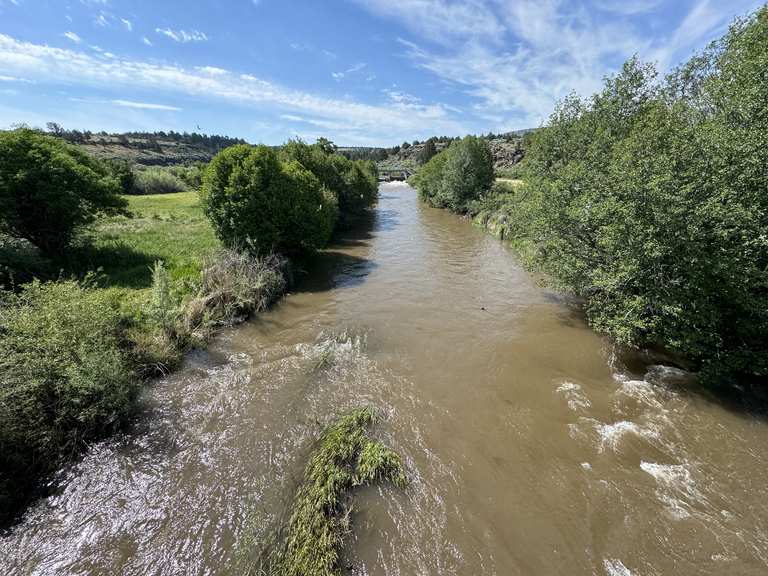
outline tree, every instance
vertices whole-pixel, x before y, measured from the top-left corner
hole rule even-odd
[[[431,138],[430,140],[426,141],[423,147],[418,156],[418,160],[420,164],[426,164],[430,160],[437,154],[437,150],[434,142]]]
[[[297,161],[314,175],[326,189],[334,194],[338,202],[339,215],[338,226],[343,227],[353,224],[369,208],[375,204],[378,196],[378,182],[376,166],[373,162],[358,160],[353,161],[335,152],[336,148],[326,140],[310,146],[296,139],[285,144],[280,151],[280,157],[285,161]]]
[[[701,371],[704,381],[711,384],[756,383],[768,377],[768,297],[768,178],[768,82],[764,81],[768,62],[768,8],[763,8],[750,18],[737,21],[725,37],[660,82],[653,67],[631,59],[617,76],[608,79],[602,91],[586,101],[572,96],[560,104],[546,127],[532,135],[525,165],[526,197],[533,207],[526,235],[537,243],[537,262],[561,285],[584,297],[588,319],[594,327],[629,345],[662,347]]]
[[[78,229],[91,222],[100,214],[114,214],[123,210],[127,203],[119,196],[120,186],[104,164],[59,139],[28,129],[0,133],[0,231],[29,241],[45,253],[51,255],[59,254],[67,248]]]
[[[203,203],[205,212],[211,221],[218,236],[227,247],[244,246],[254,253],[262,255],[276,251],[288,254],[310,251],[323,247],[329,240],[338,216],[338,209],[336,197],[323,186],[318,178],[296,160],[282,161],[276,151],[266,146],[251,147],[246,145],[236,145],[221,152],[210,162],[203,179]]]

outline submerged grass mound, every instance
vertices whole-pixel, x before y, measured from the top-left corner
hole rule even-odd
[[[342,574],[338,566],[344,536],[349,530],[347,498],[350,489],[386,480],[403,489],[407,483],[403,464],[398,454],[367,436],[366,431],[377,419],[373,408],[363,408],[351,411],[338,419],[325,430],[305,470],[304,480],[295,497],[289,522],[281,539],[282,544],[270,562],[268,574],[284,576],[333,576]]]

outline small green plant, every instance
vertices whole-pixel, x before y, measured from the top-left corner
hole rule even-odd
[[[366,430],[378,420],[372,408],[360,408],[343,415],[325,430],[305,470],[304,479],[295,496],[288,525],[278,537],[279,546],[268,553],[265,560],[251,570],[252,575],[260,573],[277,576],[332,576],[342,574],[339,564],[344,535],[349,531],[348,494],[356,487],[387,481],[403,489],[407,483],[404,466],[399,456],[381,443],[368,437]]]
[[[152,268],[152,284],[150,301],[149,306],[149,315],[154,324],[167,333],[172,333],[177,314],[171,293],[171,285],[168,271],[163,261],[157,260]]]

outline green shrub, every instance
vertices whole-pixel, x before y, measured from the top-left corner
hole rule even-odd
[[[768,197],[768,106],[768,83],[764,77],[768,63],[768,8],[763,8],[753,17],[736,23],[725,37],[660,83],[653,67],[631,60],[619,75],[608,80],[603,91],[586,101],[573,97],[562,102],[547,127],[533,134],[525,162],[528,203],[534,216],[525,226],[527,235],[538,245],[538,262],[563,285],[584,296],[590,323],[624,343],[637,346],[660,346],[685,357],[702,370],[705,381],[716,383],[762,379],[768,376]]]
[[[138,195],[163,194],[185,192],[188,188],[187,184],[170,169],[155,167],[138,170],[136,171],[134,185],[131,193]]]
[[[444,151],[436,155],[423,166],[413,181],[422,199],[436,207],[444,207],[460,213],[466,213],[473,202],[487,193],[495,181],[493,166],[493,157],[487,141],[473,136],[469,136],[452,144]]]
[[[334,576],[342,573],[339,565],[343,539],[349,528],[347,496],[356,487],[387,481],[402,489],[408,483],[400,456],[380,443],[369,438],[366,430],[377,420],[374,411],[364,407],[343,415],[325,430],[306,468],[303,481],[294,498],[290,519],[284,533],[280,535],[281,546],[272,552],[260,566],[252,568],[251,573],[285,576]]]
[[[311,251],[326,245],[336,223],[338,208],[335,196],[321,185],[320,181],[297,161],[282,162],[274,150],[265,146],[254,147],[241,145],[228,148],[213,159],[206,171],[203,186],[204,209],[220,239],[228,247],[244,245],[255,254],[262,255],[278,252],[289,254]]]
[[[134,170],[131,162],[125,160],[113,159],[105,160],[106,165],[112,175],[117,181],[122,194],[130,194],[134,193],[134,188],[136,179]]]
[[[117,181],[103,164],[61,140],[29,129],[19,129],[0,133],[0,232],[28,240],[47,254],[61,254],[67,247],[78,228],[93,221],[98,214],[118,213],[126,204],[119,196],[120,189]]]
[[[22,284],[30,281],[36,277],[44,277],[51,273],[51,262],[40,254],[40,250],[26,240],[0,234],[0,290],[13,290]]]
[[[436,155],[419,170],[415,175],[411,177],[410,182],[417,190],[421,200],[435,207],[446,207],[441,203],[440,194],[442,182],[443,172],[448,157],[447,150]]]
[[[339,212],[339,225],[344,226],[352,224],[369,208],[375,204],[378,198],[378,173],[374,162],[358,160],[354,161],[335,153],[335,146],[328,142],[322,140],[313,145],[308,145],[298,140],[287,142],[281,149],[280,156],[284,161],[296,161],[316,176],[322,185],[337,197]]]
[[[206,165],[203,163],[194,163],[196,164],[174,166],[167,168],[171,173],[185,184],[190,190],[199,190],[202,185],[202,179]]]
[[[18,295],[5,295],[0,308],[0,511],[10,514],[15,505],[32,488],[34,478],[51,471],[81,451],[86,442],[100,437],[120,424],[133,407],[137,392],[137,384],[131,373],[127,357],[121,348],[122,330],[120,313],[104,292],[70,281],[44,284],[34,281],[24,287]]]

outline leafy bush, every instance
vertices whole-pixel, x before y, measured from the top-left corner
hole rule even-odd
[[[87,441],[98,438],[121,423],[133,407],[137,392],[137,384],[130,371],[128,359],[121,347],[122,330],[120,314],[104,292],[71,281],[45,284],[35,281],[25,286],[19,295],[5,295],[0,307],[0,505],[1,512],[10,514],[13,506],[32,485],[31,478],[53,470],[64,461],[80,452]]]
[[[768,83],[765,77],[768,61],[768,7],[752,17],[736,23],[725,37],[660,83],[653,67],[630,60],[619,75],[606,81],[603,91],[585,102],[573,96],[560,104],[547,126],[533,135],[525,163],[527,186],[525,201],[534,217],[525,225],[525,234],[539,247],[537,259],[560,283],[585,297],[590,323],[624,343],[639,346],[661,346],[694,361],[709,382],[724,383],[768,377],[768,210],[768,106]]]
[[[167,169],[176,177],[183,182],[189,189],[198,190],[202,187],[202,179],[205,168],[205,163],[194,163],[196,164],[172,166]]]
[[[140,195],[159,194],[185,192],[188,188],[187,184],[170,169],[157,167],[136,170],[132,194]]]
[[[421,198],[436,207],[444,207],[460,213],[467,212],[472,202],[481,197],[489,191],[494,182],[493,157],[487,141],[473,136],[468,136],[460,141],[455,142],[444,151],[434,156],[419,172],[413,181],[420,194]]]
[[[120,187],[105,165],[59,139],[28,129],[18,129],[0,133],[0,232],[28,240],[47,254],[60,254],[66,249],[78,228],[93,221],[98,214],[118,213],[126,204],[119,196]]]
[[[335,196],[321,185],[320,181],[297,161],[282,162],[275,151],[265,146],[253,147],[242,145],[232,147],[218,154],[211,162],[204,177],[203,190],[204,208],[222,242],[229,247],[244,245],[256,255],[264,255],[276,252],[289,254],[314,250],[327,244],[337,219],[338,208]]]
[[[51,262],[42,256],[39,250],[28,241],[0,234],[0,290],[14,290],[17,286],[30,281],[36,277],[48,276],[51,270]]]
[[[335,146],[326,140],[321,140],[313,145],[309,145],[295,139],[283,146],[279,156],[285,161],[296,161],[316,176],[324,187],[336,196],[339,209],[339,224],[343,227],[352,223],[378,200],[378,173],[374,162],[359,160],[350,160],[344,156],[337,154]]]
[[[125,160],[113,159],[105,160],[107,167],[113,176],[117,181],[122,194],[130,194],[134,193],[134,188],[136,179],[134,170],[131,162]]]

